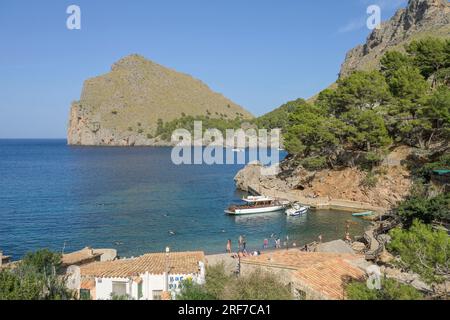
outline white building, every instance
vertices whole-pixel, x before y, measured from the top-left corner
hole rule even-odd
[[[95,262],[87,265],[81,266],[80,271],[81,276],[80,289],[80,294],[82,298],[88,298],[96,300],[106,300],[110,299],[114,296],[122,297],[126,296],[132,299],[141,300],[158,300],[168,293],[173,298],[180,289],[182,281],[189,278],[198,283],[203,283],[205,276],[205,256],[203,252],[175,252],[173,253],[158,253],[148,254],[135,258],[101,262]]]

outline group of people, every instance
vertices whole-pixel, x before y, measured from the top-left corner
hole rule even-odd
[[[245,256],[249,255],[247,251],[247,245],[246,236],[240,235],[238,239],[238,254],[234,255]],[[281,249],[282,247],[281,239],[273,234],[269,237],[274,240],[274,249]],[[349,230],[351,225],[347,222],[346,229],[344,240],[350,243],[352,240]],[[226,247],[226,252],[232,255],[232,240],[228,239]],[[263,246],[261,247],[265,250],[269,248],[269,238],[265,238],[263,241]],[[287,236],[283,244],[285,248],[289,249],[289,236]],[[323,239],[323,235],[318,235],[318,243],[322,243]],[[254,255],[258,255],[261,253],[258,251],[256,251],[251,254]],[[292,248],[297,246],[295,242],[292,242]]]
[[[241,252],[246,252],[246,245],[247,245],[245,236],[240,235],[238,241],[238,251]],[[226,248],[227,253],[232,253],[232,243],[231,239],[228,239],[227,243]]]
[[[238,239],[238,253],[242,253],[244,255],[248,254],[247,251],[247,244],[246,237],[242,235],[240,235]],[[271,239],[273,239],[274,243],[273,247],[276,249],[281,249],[282,247],[281,239],[272,234]],[[232,240],[228,239],[226,246],[226,252],[231,254],[232,252]],[[269,238],[265,238],[263,241],[263,245],[262,248],[265,250],[269,248]],[[286,239],[283,244],[284,247],[289,248],[289,238],[290,237],[286,236]],[[292,247],[296,247],[296,243],[292,243]]]

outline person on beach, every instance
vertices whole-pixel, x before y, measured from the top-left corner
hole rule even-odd
[[[263,249],[267,249],[269,244],[269,240],[268,239],[264,239],[263,245]]]
[[[242,251],[243,239],[242,235],[240,235],[238,241],[238,245],[239,251]]]
[[[319,235],[318,240],[319,238],[319,243],[322,243],[322,238],[323,240],[322,235]]]
[[[242,242],[243,250],[244,251],[246,251],[246,239],[244,235]]]
[[[351,237],[349,232],[346,232],[345,237],[345,241],[350,242],[352,241]]]
[[[231,253],[232,252],[231,239],[228,239],[227,243],[226,248],[227,253]]]
[[[277,238],[276,241],[276,246],[274,246],[278,249],[281,248],[281,242],[280,238]]]

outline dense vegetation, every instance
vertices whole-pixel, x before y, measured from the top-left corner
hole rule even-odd
[[[274,274],[264,272],[257,270],[250,274],[245,276],[237,277],[227,274],[223,264],[208,267],[206,274],[206,283],[203,285],[196,284],[191,281],[185,281],[183,285],[183,289],[177,297],[178,300],[290,300],[293,298],[289,289],[286,285],[282,284]]]
[[[284,131],[289,127],[292,122],[290,115],[296,111],[300,107],[306,104],[306,101],[303,99],[299,99],[292,101],[288,102],[280,107],[256,119],[252,122],[259,128],[270,129],[279,128]]]
[[[386,278],[381,281],[381,289],[379,290],[369,289],[365,282],[354,281],[348,284],[346,288],[347,299],[354,300],[418,300],[423,298],[423,295],[417,290],[411,286],[400,283],[392,279]]]
[[[165,123],[160,119],[158,120],[157,125],[156,136],[165,141],[170,141],[172,133],[177,129],[185,129],[193,134],[194,130],[194,121],[201,121],[203,131],[210,129],[218,129],[222,134],[225,139],[226,129],[236,129],[241,128],[241,126],[244,121],[241,117],[237,117],[233,119],[228,119],[224,117],[218,118],[212,118],[208,116],[200,116],[196,117],[183,115],[182,117]],[[148,138],[152,138],[150,135]]]
[[[61,263],[61,255],[45,250],[41,250],[34,253],[30,253],[25,256],[23,260],[13,267],[0,270],[0,300],[65,300],[74,298],[74,293],[68,290],[63,279],[58,274]]]
[[[396,210],[396,212],[401,219],[405,228],[410,228],[415,220],[427,224],[434,222],[439,222],[450,223],[450,193],[444,193],[430,198],[425,195],[413,195],[401,203]]]
[[[354,72],[347,77],[338,80],[336,88],[323,90],[314,103],[309,103],[302,99],[288,102],[277,109],[252,121],[256,127],[267,129],[280,128],[284,134],[286,148],[291,154],[295,155],[308,167],[315,169],[328,166],[341,165],[352,165],[355,161],[370,166],[377,163],[382,157],[387,148],[395,142],[425,149],[450,138],[450,40],[427,38],[409,44],[406,48],[406,52],[390,51],[382,57],[380,70]],[[156,135],[165,140],[169,140],[173,131],[179,127],[192,131],[194,120],[202,120],[204,128],[216,128],[224,133],[226,129],[239,128],[245,120],[239,116],[233,119],[220,115],[209,115],[199,117],[185,116],[166,123],[159,120]],[[344,154],[348,159],[348,153],[352,154],[351,162],[343,162]]]
[[[399,266],[412,271],[420,275],[422,279],[429,284],[440,283],[444,282],[449,276],[449,271],[450,237],[445,230],[435,230],[430,226],[415,220],[410,229],[395,228],[390,234],[392,239],[387,248],[400,256]]]
[[[257,125],[270,127],[280,126],[285,133],[285,146],[290,153],[297,156],[307,166],[312,163],[312,169],[343,164],[348,166],[348,162],[343,163],[343,155],[352,154],[352,163],[377,164],[388,147],[395,143],[426,149],[450,139],[450,40],[428,38],[423,40],[413,42],[406,47],[406,53],[394,51],[388,52],[381,60],[381,69],[376,71],[356,71],[347,77],[337,80],[337,88],[323,90],[314,103],[307,103],[302,100],[293,101],[270,113],[256,120]]]

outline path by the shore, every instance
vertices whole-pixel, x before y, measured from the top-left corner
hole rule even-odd
[[[249,185],[253,190],[257,190],[261,194],[275,198],[287,200],[291,202],[299,202],[317,209],[328,209],[354,212],[363,211],[372,211],[381,214],[385,213],[387,210],[386,208],[374,206],[368,203],[341,199],[331,199],[327,197],[322,197],[312,198],[306,197],[298,190],[294,190],[282,191],[266,188],[260,185]]]

